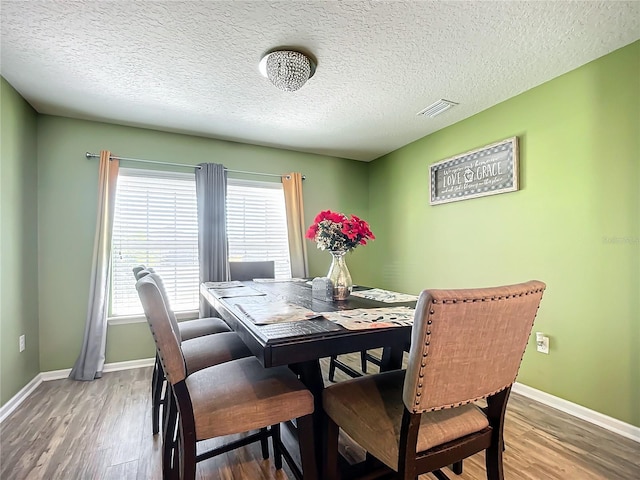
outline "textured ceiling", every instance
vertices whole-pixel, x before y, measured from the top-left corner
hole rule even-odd
[[[540,1],[487,2],[387,1],[63,1],[1,1],[1,75],[40,113],[103,121],[362,160],[373,159],[474,114],[628,44],[640,38],[640,2]],[[297,92],[281,92],[257,72],[262,54],[278,46],[299,47],[317,58],[317,73]],[[441,97],[461,104],[434,119],[415,114]]]

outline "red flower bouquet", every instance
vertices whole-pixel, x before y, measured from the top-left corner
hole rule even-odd
[[[374,240],[375,236],[371,231],[367,222],[352,214],[349,218],[345,215],[327,210],[319,213],[314,220],[314,222],[307,231],[305,237],[316,242],[318,248],[322,250],[339,251],[349,251],[360,245],[366,245],[368,240]]]

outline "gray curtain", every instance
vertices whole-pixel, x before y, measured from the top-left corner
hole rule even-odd
[[[227,281],[229,277],[228,246],[226,228],[226,204],[227,174],[223,165],[211,163],[202,163],[195,172],[198,214],[198,237],[200,282],[215,281]],[[200,317],[208,317],[216,314],[207,302],[200,298]]]
[[[110,160],[110,151],[102,151],[100,157],[98,191],[98,206],[96,230],[95,234],[88,310],[81,352],[70,374],[70,378],[77,380],[93,380],[101,377],[105,361],[108,301],[109,297],[112,230],[117,179],[119,167],[119,160]]]

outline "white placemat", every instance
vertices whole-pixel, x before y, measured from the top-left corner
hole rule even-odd
[[[399,303],[417,301],[418,296],[375,288],[373,289],[354,291],[350,295],[373,300],[374,300],[386,303]]]
[[[228,288],[241,287],[244,285],[239,281],[226,281],[224,282],[204,282],[205,287],[211,289],[219,289]]]
[[[284,279],[266,278],[256,278],[252,280],[257,283],[275,283],[296,282],[305,282],[306,280],[307,279],[301,278],[288,278]]]
[[[244,315],[256,324],[260,325],[267,324],[308,320],[314,318],[321,316],[321,315],[303,307],[287,302],[279,301],[275,302],[251,303],[236,304],[236,308],[241,311]]]
[[[208,287],[209,291],[218,298],[246,297],[253,296],[262,296],[267,295],[264,293],[247,286],[240,284],[240,286],[226,286],[218,288],[214,288]]]
[[[415,309],[401,306],[402,307],[388,307],[368,309],[360,309],[346,310],[335,312],[323,312],[322,316],[350,330],[354,330],[374,328],[383,328],[407,326],[412,326]]]

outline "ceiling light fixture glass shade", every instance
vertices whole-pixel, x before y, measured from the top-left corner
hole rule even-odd
[[[271,52],[264,56],[259,65],[262,75],[266,77],[278,88],[284,91],[295,91],[301,88],[315,72],[316,65],[311,58],[301,52],[289,50],[280,50]]]

